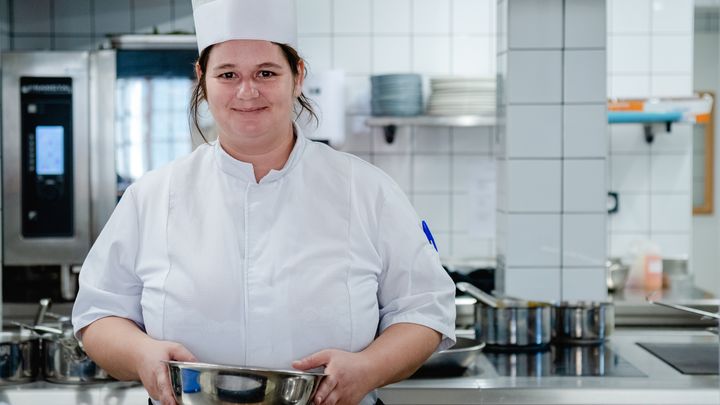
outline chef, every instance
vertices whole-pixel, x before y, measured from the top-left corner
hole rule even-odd
[[[400,188],[386,174],[358,158],[306,139],[293,121],[298,110],[310,107],[301,91],[306,65],[296,52],[295,6],[293,0],[197,0],[193,5],[200,58],[196,66],[198,81],[191,111],[196,112],[199,101],[206,101],[217,126],[218,141],[200,146],[194,152],[144,176],[128,188],[87,257],[80,273],[80,287],[73,311],[74,331],[93,360],[120,380],[140,380],[155,403],[175,404],[164,359],[271,368],[307,370],[322,366],[326,375],[314,398],[314,404],[378,404],[376,388],[410,376],[433,352],[454,344],[454,285],[441,267],[438,255],[426,238],[416,214]]]

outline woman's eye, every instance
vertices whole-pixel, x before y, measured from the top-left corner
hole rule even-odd
[[[258,75],[263,78],[269,78],[275,76],[275,73],[270,71],[260,71]]]
[[[231,79],[235,76],[233,72],[225,72],[220,75],[221,78],[226,79]]]

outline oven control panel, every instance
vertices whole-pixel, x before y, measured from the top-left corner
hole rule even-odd
[[[21,145],[21,213],[22,237],[27,238],[70,237],[74,236],[73,183],[73,128],[72,77],[20,77]]]

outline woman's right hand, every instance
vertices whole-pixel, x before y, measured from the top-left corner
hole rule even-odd
[[[181,344],[173,342],[148,339],[141,344],[137,351],[137,373],[141,381],[151,398],[158,400],[164,405],[175,405],[176,403],[172,390],[167,365],[163,362],[168,360],[185,361],[197,361],[193,354]]]

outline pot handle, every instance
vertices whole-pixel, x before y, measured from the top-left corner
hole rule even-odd
[[[473,285],[466,282],[458,282],[456,285],[459,290],[469,294],[473,297],[477,299],[487,305],[493,308],[498,308],[497,299],[491,295],[486,293]]]

